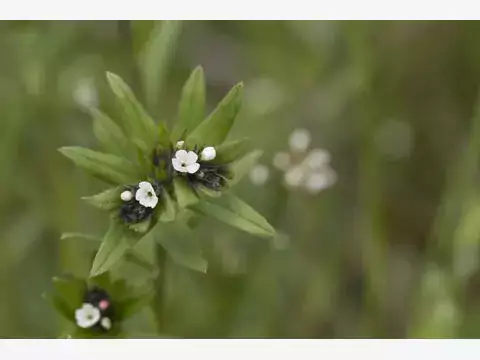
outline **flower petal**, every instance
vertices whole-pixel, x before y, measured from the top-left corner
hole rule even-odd
[[[150,183],[146,181],[143,181],[139,183],[139,188],[144,190],[148,192],[148,191],[152,192],[156,192],[155,191],[153,187]]]
[[[99,309],[88,303],[84,303],[82,308],[75,310],[75,316],[76,322],[79,327],[86,328],[92,327],[94,325],[100,320],[101,315]]]
[[[141,204],[146,207],[155,208],[158,202],[158,197],[154,195],[155,196],[145,198]]]
[[[172,164],[175,170],[179,172],[187,172],[186,168],[182,165],[181,161],[175,158],[172,159]]]
[[[149,191],[144,188],[140,188],[136,191],[135,198],[136,200],[141,203],[143,199],[145,199],[147,196],[148,192]]]
[[[187,165],[193,164],[197,162],[198,158],[198,155],[193,151],[189,151],[187,155],[187,162],[186,160]]]
[[[181,150],[176,151],[175,155],[176,159],[177,159],[181,162],[182,162],[186,163],[188,159],[188,154],[186,150],[181,149]]]
[[[200,166],[201,165],[197,163],[193,163],[193,164],[186,165],[188,166],[186,167],[187,171],[191,174],[195,173],[199,170]]]

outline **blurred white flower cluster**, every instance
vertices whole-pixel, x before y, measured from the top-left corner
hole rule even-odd
[[[289,138],[289,150],[276,153],[272,162],[274,168],[283,172],[283,179],[286,186],[290,188],[302,188],[312,194],[316,194],[327,188],[331,187],[337,180],[336,172],[330,167],[330,155],[328,151],[324,149],[318,148],[309,149],[311,141],[311,135],[309,131],[305,129],[295,129],[291,134]],[[258,164],[250,170],[250,179],[256,185],[262,185],[268,180],[270,173],[269,169],[266,165]]]

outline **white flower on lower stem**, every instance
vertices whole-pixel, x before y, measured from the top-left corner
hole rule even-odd
[[[139,183],[139,189],[136,191],[135,198],[142,206],[146,207],[155,208],[158,202],[158,198],[153,187],[149,182],[144,181]]]
[[[215,159],[216,155],[216,151],[214,147],[207,147],[203,149],[200,155],[201,160],[205,161],[209,161]]]
[[[188,173],[192,174],[197,172],[201,166],[197,162],[198,156],[195,152],[191,151],[187,151],[182,149],[175,152],[175,158],[172,158],[172,164],[175,170],[182,173]]]
[[[100,323],[103,328],[107,330],[109,330],[110,329],[112,324],[111,325],[111,320],[109,318],[105,317],[103,318],[102,319]]]
[[[75,312],[75,317],[77,325],[82,328],[89,328],[93,326],[100,320],[101,315],[99,309],[88,303],[84,303],[81,308],[77,309]]]

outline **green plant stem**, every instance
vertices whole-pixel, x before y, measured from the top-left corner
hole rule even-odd
[[[152,308],[155,315],[156,325],[157,323],[157,329],[160,335],[164,330],[164,305],[165,299],[166,267],[166,261],[167,255],[165,249],[159,244],[155,243],[155,259],[157,266],[158,274],[154,283],[154,295],[152,303]]]

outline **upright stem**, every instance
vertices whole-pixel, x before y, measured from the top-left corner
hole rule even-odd
[[[152,308],[154,312],[156,320],[157,329],[160,334],[164,331],[164,310],[165,294],[166,272],[166,261],[167,255],[165,249],[159,244],[155,242],[155,259],[159,272],[157,277],[154,283],[154,297],[152,303]]]
[[[164,248],[159,244],[155,242],[155,259],[158,271],[158,275],[155,280],[154,285],[154,295],[151,306],[155,315],[157,330],[160,335],[164,330],[164,311],[163,311],[165,299],[166,261],[167,254]],[[117,22],[119,39],[122,45],[126,48],[128,57],[128,62],[130,66],[131,78],[132,87],[135,89],[135,92],[140,99],[144,99],[142,88],[140,82],[140,76],[135,59],[133,46],[132,25],[130,20],[121,20]]]

